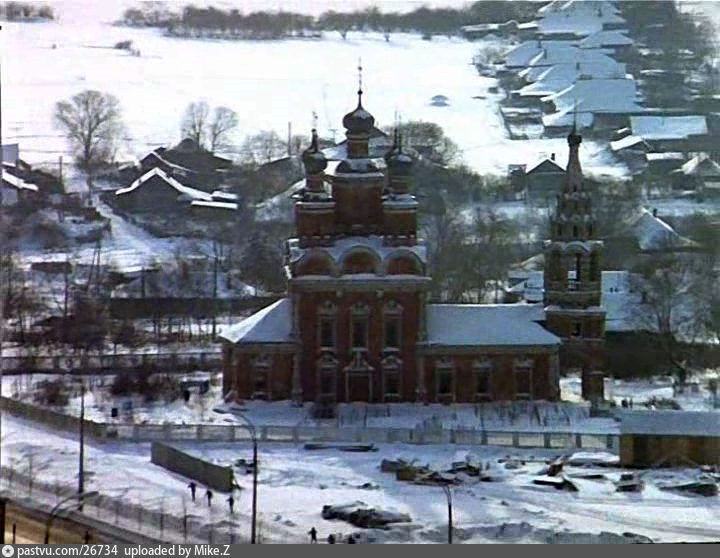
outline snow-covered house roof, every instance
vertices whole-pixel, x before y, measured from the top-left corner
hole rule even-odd
[[[689,248],[693,248],[697,247],[697,243],[679,234],[667,223],[644,208],[638,216],[631,221],[628,228],[636,239],[641,250],[646,251],[657,251],[669,249]]]
[[[528,167],[526,174],[545,173],[565,173],[565,169],[552,158],[545,157]]]
[[[428,304],[427,311],[428,346],[456,347],[493,346],[557,346],[561,342],[559,338],[546,330],[536,322],[544,319],[544,312],[541,305],[512,304],[499,305],[441,304]]]
[[[610,24],[616,26],[625,24],[626,20],[618,14],[607,11],[587,9],[566,11],[547,14],[539,21],[539,32],[545,35],[566,34],[581,37],[585,37],[602,31],[604,27]]]
[[[34,184],[29,183],[18,177],[8,172],[4,172],[2,175],[2,181],[8,185],[20,191],[25,191],[38,192],[39,190],[38,186]]]
[[[553,13],[574,12],[598,12],[617,15],[620,11],[615,2],[608,0],[553,0],[538,9],[537,13],[542,16],[546,16]]]
[[[641,136],[629,135],[625,137],[615,141],[610,142],[610,149],[615,152],[626,149],[649,150],[650,147]]]
[[[214,209],[228,211],[238,211],[238,204],[230,202],[210,201],[199,200],[195,200],[191,202],[191,208],[197,208]]]
[[[701,115],[677,116],[656,116],[640,115],[630,117],[630,124],[633,135],[641,136],[646,140],[671,140],[686,139],[692,135],[703,135],[708,133],[707,121],[705,116]]]
[[[542,120],[543,125],[547,128],[557,127],[560,128],[569,127],[576,124],[580,129],[585,128],[592,128],[594,121],[594,117],[592,112],[576,112],[572,106],[559,111],[543,115]]]
[[[19,144],[15,143],[16,144],[4,144],[0,146],[1,154],[0,163],[14,166],[20,158],[19,151]]]
[[[601,112],[634,112],[643,109],[637,104],[638,94],[635,80],[625,78],[621,79],[580,79],[572,85],[559,93],[543,98],[542,102],[552,102],[558,112],[577,109],[577,113],[590,112],[596,113]]]
[[[720,164],[709,158],[709,155],[703,153],[694,157],[685,163],[678,169],[671,172],[681,174],[688,176],[720,177]]]
[[[615,413],[620,422],[620,434],[633,434],[702,437],[720,437],[720,412],[699,412],[664,410],[648,411],[638,411],[620,410]]]
[[[650,153],[646,153],[646,158],[649,163],[661,161],[672,161],[681,162],[685,161],[686,157],[684,153],[680,152],[652,152]]]
[[[526,41],[510,49],[505,55],[504,61],[507,68],[511,68],[526,67],[533,58],[544,51],[552,51],[556,49],[564,49],[571,46],[575,46],[577,42],[571,41]]]
[[[162,169],[155,167],[147,172],[137,179],[129,187],[118,189],[115,193],[116,197],[128,194],[138,189],[151,179],[156,177],[162,180],[169,186],[177,191],[180,196],[183,196],[192,201],[196,200],[209,202],[213,201],[211,194],[186,186],[182,184],[172,177],[167,175]]]
[[[536,66],[529,67],[517,74],[528,81],[545,82],[567,82],[566,88],[579,79],[621,79],[627,77],[626,65],[618,62],[609,56],[603,54],[598,56],[587,57],[571,62],[558,63],[548,67]]]
[[[292,344],[293,340],[291,328],[292,318],[291,301],[287,298],[282,298],[238,323],[221,329],[219,337],[233,344]]]
[[[601,30],[583,39],[579,42],[578,46],[585,49],[590,48],[592,49],[606,47],[612,47],[629,46],[634,44],[634,41],[621,30]]]
[[[572,65],[577,68],[579,64],[616,67],[619,64],[610,56],[611,52],[598,49],[580,49],[574,46],[565,46],[567,47],[544,50],[535,55],[528,63],[527,68],[519,73],[519,77],[524,78],[529,81],[536,79],[548,68],[560,64]],[[624,74],[620,77],[625,77]]]

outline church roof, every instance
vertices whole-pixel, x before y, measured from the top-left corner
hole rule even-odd
[[[234,344],[288,344],[293,342],[291,334],[292,315],[290,299],[282,298],[238,323],[222,329],[219,335],[221,339],[226,340]]]
[[[429,304],[427,308],[428,344],[432,346],[464,347],[501,346],[553,346],[561,344],[561,340],[536,322],[544,319],[544,311],[541,305],[513,304],[483,305],[461,304]]]

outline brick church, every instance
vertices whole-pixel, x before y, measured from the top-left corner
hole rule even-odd
[[[358,92],[358,106],[344,117],[346,157],[330,171],[314,130],[310,147],[302,154],[307,184],[295,203],[296,236],[287,241],[286,266],[288,279],[287,296],[221,332],[224,355],[223,393],[236,399],[293,400],[330,405],[341,402],[475,402],[501,400],[559,400],[559,373],[574,370],[582,372],[584,398],[603,398],[604,312],[600,306],[601,241],[595,240],[589,194],[584,189],[578,150],[582,139],[573,131],[568,138],[570,153],[564,188],[552,220],[551,240],[545,243],[545,304],[434,304],[427,302],[431,278],[428,270],[427,245],[417,236],[417,202],[412,193],[411,176],[413,161],[398,138],[382,159],[369,156],[369,142],[375,119],[362,105],[362,90]]]

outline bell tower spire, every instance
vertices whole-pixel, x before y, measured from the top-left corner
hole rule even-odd
[[[550,221],[550,240],[545,243],[544,296],[547,328],[563,339],[560,355],[560,369],[566,372],[580,372],[582,376],[582,392],[585,399],[594,400],[603,399],[604,338],[605,312],[601,305],[601,259],[603,243],[597,239],[590,193],[585,189],[579,153],[582,138],[575,123],[567,138],[569,150],[568,162],[563,185],[557,198],[557,204]]]

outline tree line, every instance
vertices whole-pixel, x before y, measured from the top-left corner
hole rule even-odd
[[[38,19],[41,20],[54,20],[55,16],[52,7],[46,4],[42,4],[35,2],[0,2],[0,19],[4,19],[8,21],[17,21]]]
[[[290,11],[256,11],[245,15],[236,9],[224,10],[212,6],[206,7],[186,6],[179,12],[172,12],[164,8],[154,6],[129,8],[124,13],[122,21],[125,25],[162,27],[173,33],[191,30],[227,33],[254,38],[268,38],[275,39],[321,31],[339,31],[343,37],[351,30],[386,32],[417,32],[425,34],[455,34],[463,25],[514,20],[525,20],[533,16],[537,9],[537,2],[521,0],[482,0],[461,8],[431,8],[424,6],[405,13],[393,12],[384,12],[375,6],[352,12],[327,11],[316,17]]]

